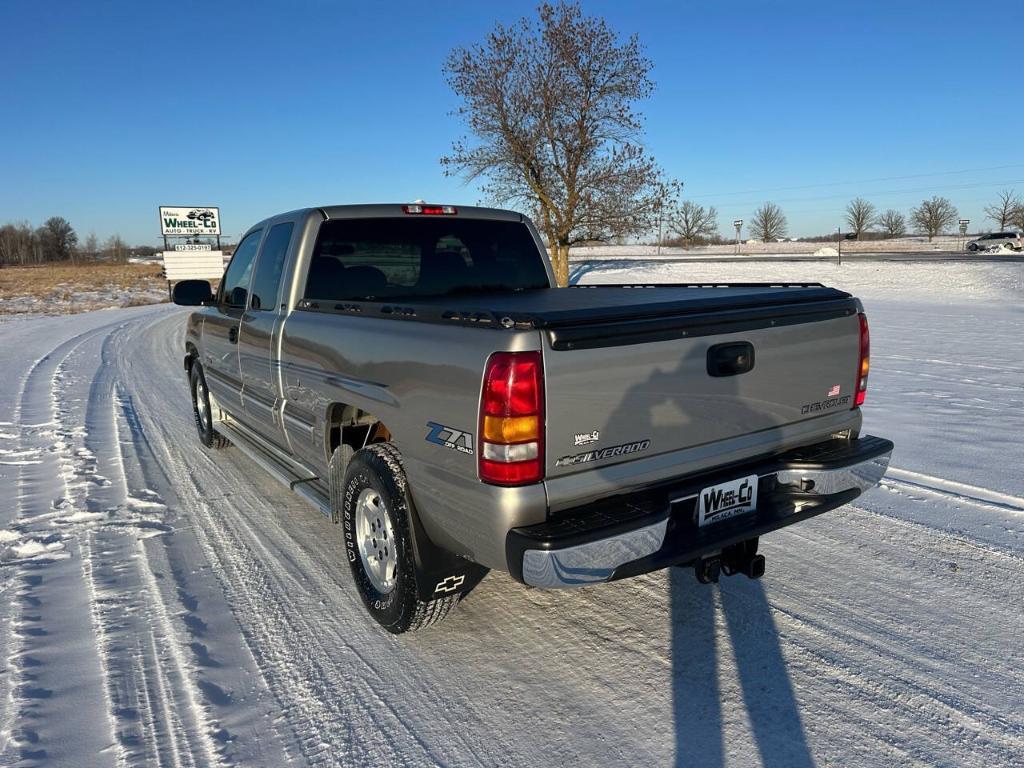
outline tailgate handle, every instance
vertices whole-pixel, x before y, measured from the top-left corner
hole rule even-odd
[[[709,375],[713,377],[722,377],[742,374],[750,371],[754,366],[755,358],[753,345],[748,342],[733,342],[714,345],[708,349],[707,358],[707,370]]]

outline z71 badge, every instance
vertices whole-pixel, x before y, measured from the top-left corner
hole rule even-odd
[[[455,450],[468,455],[474,455],[474,441],[472,433],[460,430],[433,422],[426,422],[430,430],[425,439],[429,442],[451,450]]]

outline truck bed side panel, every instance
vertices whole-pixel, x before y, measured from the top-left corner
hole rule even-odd
[[[355,406],[378,417],[392,433],[392,440],[402,453],[414,501],[427,532],[436,543],[491,567],[504,567],[504,535],[509,527],[543,521],[547,503],[542,484],[495,494],[495,489],[479,482],[477,472],[477,429],[479,396],[485,362],[493,351],[537,350],[541,342],[537,331],[513,332],[407,323],[321,312],[295,311],[286,320],[282,342],[282,373],[287,412],[291,419],[310,423],[311,444],[302,454],[321,475],[326,477],[328,414],[336,402]],[[455,445],[447,448],[437,440]]]

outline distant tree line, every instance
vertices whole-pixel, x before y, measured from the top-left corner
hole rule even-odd
[[[125,264],[130,254],[151,255],[157,250],[150,246],[130,246],[117,234],[112,235],[101,244],[92,232],[82,242],[70,223],[62,217],[56,216],[47,219],[40,227],[33,227],[27,222],[10,223],[0,226],[0,266],[26,266],[62,262],[76,264],[81,262],[104,261]]]
[[[934,196],[914,207],[906,214],[892,208],[881,212],[869,201],[858,197],[849,202],[844,212],[845,231],[859,240],[877,240],[903,237],[910,230],[927,236],[930,241],[935,237],[955,229],[960,217],[957,207],[946,197]],[[718,213],[714,207],[705,207],[691,200],[685,200],[672,208],[667,217],[667,236],[662,242],[687,248],[696,245],[716,244],[730,241],[719,232]],[[755,210],[747,224],[751,238],[765,242],[772,242],[785,239],[788,232],[787,218],[780,206],[767,201]],[[998,230],[1012,229],[1024,231],[1024,202],[1012,189],[1000,193],[996,202],[984,208],[985,217],[994,223]],[[832,241],[836,235],[832,234],[800,238],[807,241]]]

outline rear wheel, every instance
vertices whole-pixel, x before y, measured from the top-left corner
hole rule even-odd
[[[190,385],[192,398],[194,418],[200,440],[205,447],[212,448],[222,448],[230,445],[230,441],[218,433],[213,427],[213,411],[210,398],[202,368],[198,362],[193,362],[190,374]]]
[[[340,516],[344,531],[346,554],[360,597],[371,616],[388,631],[397,634],[416,630],[441,621],[462,598],[461,591],[426,601],[419,598],[411,528],[411,512],[405,476],[397,450],[388,443],[370,445],[354,453],[347,464],[339,498],[332,487],[332,506],[336,499],[340,504]],[[343,465],[340,453],[347,446],[340,446],[332,459],[332,467]]]

